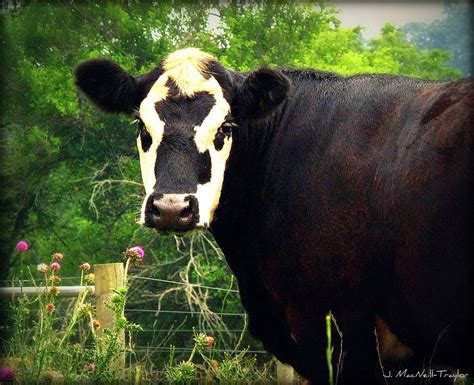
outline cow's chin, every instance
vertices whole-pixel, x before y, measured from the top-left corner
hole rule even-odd
[[[200,225],[196,224],[197,225],[193,225],[186,228],[177,228],[161,229],[155,228],[158,234],[163,235],[173,235],[179,237],[183,237],[183,236],[204,231],[208,228],[204,225]]]

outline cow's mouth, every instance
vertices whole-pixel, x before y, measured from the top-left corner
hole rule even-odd
[[[186,235],[188,235],[192,233],[204,230],[205,228],[201,226],[194,226],[194,227],[187,229],[154,229],[161,235],[173,235],[178,237],[182,237]]]

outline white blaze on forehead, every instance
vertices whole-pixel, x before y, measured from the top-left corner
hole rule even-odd
[[[192,96],[195,92],[204,91],[202,83],[206,80],[202,74],[205,73],[207,65],[212,61],[215,60],[212,56],[195,48],[189,48],[185,49],[179,50],[169,55],[165,60],[163,64],[163,69],[165,74],[174,81],[181,94],[188,96]]]
[[[140,222],[144,223],[145,205],[156,184],[155,169],[157,148],[161,142],[164,132],[164,125],[156,111],[156,103],[167,98],[169,89],[166,85],[168,78],[176,84],[178,93],[190,97],[199,92],[206,92],[214,97],[215,103],[208,115],[200,125],[194,127],[195,133],[194,139],[199,153],[209,151],[211,159],[211,178],[208,183],[197,186],[197,192],[183,195],[195,195],[198,201],[200,218],[198,225],[209,225],[219,202],[222,186],[226,162],[229,156],[232,142],[232,138],[225,138],[223,147],[219,152],[215,148],[213,142],[219,128],[224,122],[226,117],[230,111],[230,107],[217,80],[212,76],[204,76],[208,64],[215,59],[211,56],[197,49],[191,48],[173,52],[163,63],[163,73],[154,84],[149,93],[140,106],[140,116],[152,137],[152,144],[147,152],[142,151],[140,138],[137,139],[140,157],[142,177],[146,192],[146,196],[142,206]]]

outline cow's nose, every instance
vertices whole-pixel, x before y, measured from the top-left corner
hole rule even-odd
[[[195,221],[195,216],[193,208],[193,200],[188,200],[180,202],[175,202],[161,198],[159,199],[155,198],[150,200],[151,207],[149,211],[151,218],[151,222],[154,227],[159,230],[172,230],[185,231],[191,229]]]

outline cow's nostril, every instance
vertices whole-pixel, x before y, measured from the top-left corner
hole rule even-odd
[[[155,199],[153,202],[151,209],[152,215],[158,217],[160,216],[159,202],[160,201]]]
[[[191,219],[192,215],[193,215],[192,211],[191,206],[189,203],[185,208],[181,210],[179,214],[180,218],[187,219]]]

